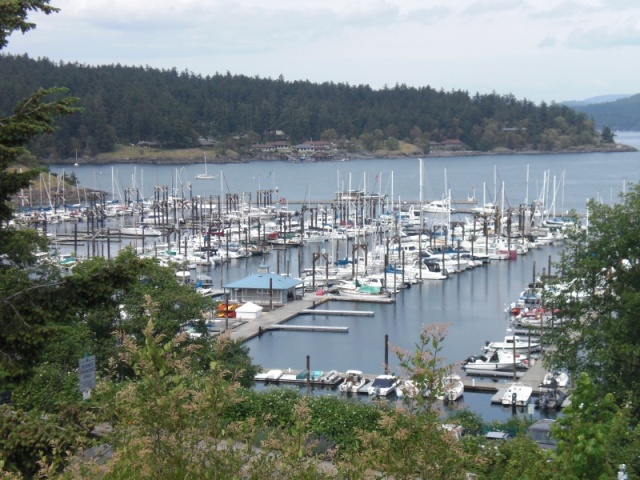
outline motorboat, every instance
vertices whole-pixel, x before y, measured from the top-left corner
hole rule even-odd
[[[511,384],[511,385],[503,395],[501,401],[502,405],[509,406],[515,405],[518,406],[526,406],[529,402],[529,400],[533,392],[533,388],[529,385],[520,382],[516,382]]]
[[[413,380],[409,379],[402,379],[404,380],[399,380],[396,386],[396,395],[399,397],[404,397],[413,398],[418,396],[419,391],[418,387]]]
[[[528,339],[524,339],[515,335],[506,335],[502,341],[487,342],[483,349],[487,353],[499,350],[510,352],[523,353],[527,353],[531,351],[536,351],[540,350],[540,341],[533,342]]]
[[[362,371],[356,370],[346,370],[346,376],[344,382],[340,384],[339,388],[340,392],[349,393],[357,393],[360,389],[364,387],[368,381],[363,375]]]
[[[383,396],[387,396],[394,392],[398,383],[398,381],[396,377],[392,375],[380,375],[375,378],[368,390],[368,395]]]
[[[560,389],[556,388],[541,386],[538,397],[535,401],[535,406],[542,410],[559,410],[567,397],[566,393]]]
[[[275,369],[268,371],[265,376],[266,381],[275,381],[279,380],[282,376],[283,375],[283,371],[278,369]]]
[[[437,398],[446,402],[452,402],[458,400],[464,393],[464,384],[459,374],[451,374],[442,378],[442,389]]]
[[[121,227],[119,233],[123,236],[136,236],[155,237],[162,236],[162,232],[156,228],[143,225],[139,226]]]
[[[368,296],[375,296],[377,297],[386,295],[382,280],[375,278],[360,279],[356,279],[349,281],[344,281],[336,285],[340,295],[345,296],[359,297]]]
[[[549,372],[544,376],[543,381],[541,385],[543,387],[550,387],[554,388],[561,387],[567,387],[569,383],[569,378],[567,373],[558,370],[554,370],[556,371]]]
[[[516,353],[515,358],[511,352],[500,350],[493,351],[494,352],[477,356],[472,356],[467,359],[466,364],[462,367],[467,371],[469,370],[484,371],[507,370],[515,368],[528,368],[528,360],[525,355]]]
[[[451,206],[449,199],[444,199],[442,200],[436,200],[429,202],[424,203],[421,207],[421,211],[427,213],[452,213],[456,211]]]
[[[557,310],[550,310],[540,307],[523,312],[513,318],[513,324],[519,327],[528,328],[550,328],[562,323],[562,319],[557,318]]]
[[[324,372],[322,376],[320,377],[319,381],[323,383],[327,383],[334,384],[338,382],[341,378],[337,370],[331,370],[327,372]]]

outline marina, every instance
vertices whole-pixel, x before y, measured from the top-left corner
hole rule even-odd
[[[316,371],[298,370],[289,368],[285,370],[275,369],[265,369],[255,377],[255,381],[276,384],[287,384],[308,387],[323,387],[336,390],[348,376],[347,372],[336,372],[332,381],[328,382],[322,378],[324,371]],[[500,383],[484,378],[462,377],[465,392],[492,393],[490,402],[498,405],[508,389],[508,384]],[[538,387],[542,384],[545,376],[548,372],[543,368],[541,362],[535,362],[529,370],[517,378],[513,378],[513,382],[517,382]],[[378,374],[364,373],[362,375],[367,381],[355,393],[367,394],[367,386]],[[532,389],[531,395],[535,396],[539,394],[539,389]]]
[[[445,231],[454,244],[468,239],[475,227],[485,227],[489,214],[478,209],[492,202],[509,212],[515,234],[524,206],[545,200],[545,214],[564,213],[572,208],[584,215],[588,195],[612,202],[638,159],[636,152],[606,156],[602,154],[529,156],[428,159],[425,163],[425,195],[419,195],[417,159],[398,159],[390,173],[388,160],[351,161],[348,165],[314,164],[282,165],[277,162],[222,166],[217,174],[221,182],[195,182],[180,196],[187,200],[180,206],[164,196],[163,180],[175,175],[173,166],[115,166],[117,177],[137,179],[139,192],[157,192],[156,203],[164,208],[145,207],[144,222],[161,231],[161,236],[136,235],[129,237],[120,234],[122,228],[135,227],[142,215],[125,213],[106,218],[104,223],[55,221],[50,217],[45,230],[64,255],[113,257],[124,246],[171,265],[184,265],[184,282],[198,285],[197,277],[208,277],[201,294],[220,300],[240,294],[224,286],[252,275],[261,264],[284,278],[301,279],[305,289],[296,290],[295,301],[282,301],[268,308],[269,296],[263,297],[263,315],[250,320],[211,316],[211,334],[224,333],[245,342],[256,364],[301,371],[308,355],[318,371],[345,371],[347,367],[375,375],[388,369],[404,377],[394,351],[413,349],[424,325],[445,324],[447,331],[441,355],[464,380],[466,393],[458,404],[468,406],[490,420],[510,415],[506,410],[490,408],[492,396],[515,380],[537,386],[540,382],[529,377],[542,362],[538,361],[522,372],[501,371],[492,376],[464,373],[462,366],[468,355],[480,355],[487,343],[515,334],[530,342],[536,326],[518,327],[506,312],[524,287],[539,276],[551,273],[562,251],[561,243],[540,244],[526,253],[517,251],[507,236],[503,252],[492,253],[483,235],[465,249],[473,249],[476,259],[439,250]],[[389,292],[385,295],[335,294],[331,287],[349,277],[363,280],[376,271]],[[417,229],[407,228],[422,199],[442,199],[441,191],[448,195],[457,212],[446,215],[430,211]],[[108,191],[107,173],[84,164],[73,169],[82,184]],[[414,260],[428,248],[447,276],[430,276],[430,264],[416,270]],[[246,204],[247,213],[215,223],[231,207],[237,209]],[[272,228],[283,243],[263,246],[268,228]],[[384,229],[372,219],[384,219],[385,212],[398,227]],[[271,220],[263,216],[263,200],[270,196]],[[367,203],[358,203],[351,191],[366,192]],[[283,187],[276,184],[286,166],[288,178]],[[342,192],[341,200],[352,199],[351,207],[336,200],[335,192]],[[445,172],[445,189],[433,177]],[[422,245],[404,234],[424,236]],[[182,167],[182,178],[190,178],[190,167]],[[264,169],[274,170],[266,186]],[[301,243],[292,235],[304,228]],[[263,184],[250,185],[262,174]],[[383,346],[390,345],[391,355],[385,354]],[[332,204],[317,200],[333,198]],[[42,221],[33,225],[43,229]]]

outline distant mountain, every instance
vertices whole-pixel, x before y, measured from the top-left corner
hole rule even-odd
[[[596,104],[606,103],[613,102],[618,100],[627,98],[633,96],[630,94],[609,94],[607,95],[603,95],[592,97],[582,100],[573,100],[561,102],[563,104],[572,108],[579,106],[584,106]]]
[[[597,127],[609,126],[612,130],[633,131],[640,131],[640,94],[631,95],[621,94],[617,95],[605,95],[594,97],[580,101],[573,101],[561,102],[565,105],[579,112],[585,113],[595,121]]]

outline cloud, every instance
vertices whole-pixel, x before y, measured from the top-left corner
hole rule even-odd
[[[483,0],[474,2],[464,9],[462,14],[475,15],[491,13],[499,13],[504,14],[514,10],[520,10],[524,7],[526,7],[526,3],[521,0]]]
[[[630,24],[623,28],[607,28],[603,27],[589,30],[578,29],[571,32],[566,41],[566,45],[571,48],[580,49],[606,49],[618,47],[633,46],[640,46],[640,29]]]
[[[453,15],[454,10],[446,6],[433,6],[435,7],[423,8],[415,8],[403,13],[402,18],[406,21],[418,22],[424,24],[433,24],[444,20]]]
[[[599,7],[583,2],[569,0],[567,1],[563,1],[549,8],[544,8],[531,13],[529,17],[536,19],[559,20],[567,18],[573,19],[601,11]]]
[[[548,48],[557,46],[559,43],[557,39],[553,36],[549,35],[539,42],[538,45],[541,48]]]

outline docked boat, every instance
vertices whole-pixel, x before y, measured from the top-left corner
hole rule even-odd
[[[382,282],[379,279],[373,278],[362,281],[356,279],[349,281],[344,281],[336,285],[338,291],[341,296],[358,297],[371,296],[378,297],[386,295]]]
[[[265,380],[270,381],[275,381],[279,380],[282,376],[283,375],[283,371],[278,369],[274,369],[269,371],[268,371],[265,376]]]
[[[143,226],[121,227],[120,230],[120,235],[125,236],[155,237],[163,235],[161,231],[153,227],[142,225]]]
[[[331,370],[323,373],[319,380],[321,383],[334,384],[338,382],[341,378],[337,370]]]
[[[445,199],[441,200],[436,200],[429,202],[424,203],[421,208],[421,211],[427,213],[451,213],[455,212],[455,209],[451,207],[451,203],[450,203],[449,199]]]
[[[540,307],[538,308],[532,309],[521,313],[513,318],[513,323],[517,326],[527,328],[545,328],[552,327],[557,323],[561,323],[556,319],[554,319],[554,314],[558,311],[553,311]]]
[[[559,410],[567,397],[566,393],[560,389],[556,388],[548,388],[541,386],[538,397],[535,401],[535,406],[541,410]]]
[[[567,387],[569,383],[569,378],[567,373],[560,371],[556,370],[546,374],[543,379],[541,387],[550,387],[554,388],[561,387]]]
[[[451,374],[446,376],[442,380],[442,392],[438,395],[438,399],[443,400],[446,402],[452,402],[457,400],[464,395],[464,384],[459,374]]]
[[[362,372],[358,370],[346,370],[346,376],[344,382],[340,384],[339,388],[340,392],[349,393],[358,393],[359,390],[364,387],[368,380],[364,377]]]
[[[534,389],[529,385],[520,382],[516,382],[511,384],[511,386],[507,390],[502,397],[501,401],[502,405],[509,406],[515,405],[518,406],[526,406],[528,403]]]
[[[467,359],[463,368],[466,372],[470,370],[479,371],[512,370],[514,367],[519,368],[528,368],[528,361],[526,356],[521,354],[516,353],[515,357],[509,352],[501,350],[497,350],[489,354],[485,354],[477,356],[472,356]]]
[[[399,397],[415,398],[419,393],[418,387],[413,380],[409,379],[405,379],[403,380],[399,380],[396,386],[396,395]]]
[[[527,339],[526,340],[518,336],[513,335],[509,335],[504,337],[503,341],[487,342],[483,349],[487,353],[499,350],[510,352],[523,353],[527,353],[531,351],[539,351],[541,345],[539,341],[534,342]]]
[[[396,388],[398,381],[396,377],[392,375],[388,375],[380,375],[375,378],[368,390],[368,395],[383,396],[387,396],[394,392]]]

